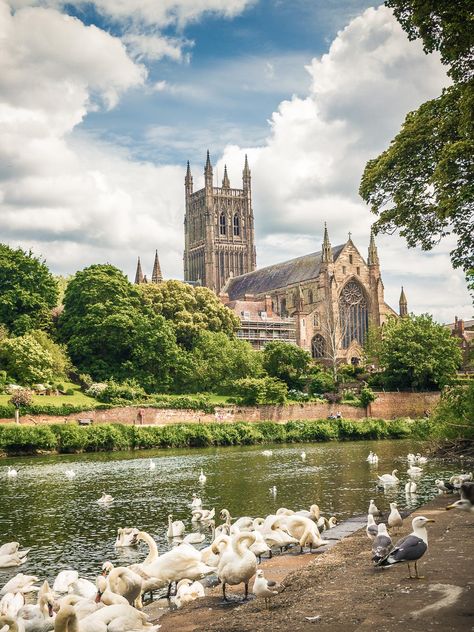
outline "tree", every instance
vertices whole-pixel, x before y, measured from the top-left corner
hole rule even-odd
[[[231,310],[222,304],[215,294],[206,287],[194,287],[188,284],[175,280],[171,280],[158,284],[145,284],[138,286],[143,304],[172,323],[179,344],[190,350],[202,331],[221,332],[229,336],[233,336],[240,324],[239,320]]]
[[[32,329],[47,329],[51,320],[51,310],[57,304],[58,290],[56,282],[43,261],[34,256],[32,252],[26,252],[20,249],[13,249],[6,245],[0,243],[0,320],[12,333],[20,335]]]
[[[311,363],[311,357],[309,353],[300,347],[288,343],[275,341],[265,345],[263,352],[263,369],[271,376],[285,382],[290,389],[300,389],[303,384],[303,378],[307,373]]]
[[[412,315],[398,319],[392,318],[386,323],[383,333],[379,356],[379,363],[384,372],[383,377],[387,387],[404,389],[413,388],[420,390],[441,388],[449,383],[455,375],[461,361],[461,353],[456,339],[452,337],[448,329],[442,325],[434,322],[431,316],[427,314],[418,316]]]
[[[16,423],[20,423],[20,412],[21,408],[30,406],[32,402],[32,394],[30,390],[23,388],[17,388],[14,392],[9,400],[8,404],[9,403],[15,406],[15,419]]]
[[[431,417],[436,434],[440,437],[454,440],[465,439],[474,440],[474,381],[471,380],[470,383],[464,386],[456,386],[446,389],[442,394],[440,402],[436,407]]]
[[[118,269],[110,265],[94,265],[77,273],[69,283],[64,296],[64,310],[59,319],[59,329],[62,340],[66,343],[71,359],[81,372],[89,373],[97,382],[113,378],[119,381],[135,377],[147,390],[166,390],[171,384],[171,372],[176,362],[178,350],[173,329],[162,316],[158,316],[143,306],[138,291]]]
[[[70,359],[65,346],[57,343],[48,336],[46,332],[39,330],[30,331],[32,337],[40,344],[42,348],[50,354],[52,358],[52,370],[55,378],[65,378],[72,367]]]
[[[339,352],[347,333],[350,320],[348,316],[348,310],[347,306],[339,305],[339,309],[332,309],[329,300],[325,300],[320,317],[320,324],[321,334],[324,340],[324,354],[323,358],[329,364],[332,374],[334,384],[337,384],[338,376]]]
[[[0,365],[6,370],[8,375],[18,383],[27,386],[40,383],[51,383],[54,377],[54,357],[37,341],[32,333],[28,333],[23,336],[8,338],[1,343],[0,350]]]
[[[457,237],[457,247],[450,253],[454,267],[461,267],[467,275],[471,290],[474,264],[473,210],[474,186],[473,181],[474,127],[472,114],[474,101],[472,48],[474,40],[472,25],[472,3],[468,0],[449,2],[442,0],[386,0],[385,4],[392,9],[410,39],[421,38],[426,52],[440,51],[443,63],[449,65],[448,72],[454,81],[454,85],[444,90],[441,96],[425,103],[416,111],[408,114],[402,129],[392,142],[389,148],[377,158],[367,163],[360,186],[360,194],[379,218],[374,225],[374,230],[389,233],[399,229],[410,247],[419,246],[428,251],[449,233]]]

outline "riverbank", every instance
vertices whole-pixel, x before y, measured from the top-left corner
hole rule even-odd
[[[22,425],[0,425],[0,456],[30,455],[52,453],[73,453],[164,448],[177,448],[284,443],[382,439],[417,438],[428,438],[430,430],[429,420],[404,419],[392,420],[370,419],[357,421],[324,419],[313,421],[291,421],[284,423],[267,422],[233,423],[179,424],[163,426],[133,426],[118,424],[105,424],[86,426],[79,426],[75,424],[30,426]]]
[[[371,560],[371,544],[363,529],[348,536],[324,554],[291,556],[293,567],[283,579],[277,565],[289,555],[262,563],[267,577],[283,581],[286,590],[272,599],[270,610],[266,610],[262,601],[254,600],[246,604],[222,606],[218,587],[205,598],[198,600],[178,611],[160,617],[161,632],[234,632],[299,632],[317,629],[329,632],[351,629],[363,631],[376,629],[381,632],[414,632],[423,629],[437,629],[464,632],[471,628],[474,612],[472,593],[474,582],[474,554],[472,548],[472,514],[444,510],[452,498],[439,496],[416,511],[412,516],[421,515],[435,519],[435,523],[429,525],[429,549],[419,567],[426,579],[408,581],[406,565],[400,565],[386,570],[374,569]],[[411,518],[406,519],[400,537],[410,532]]]

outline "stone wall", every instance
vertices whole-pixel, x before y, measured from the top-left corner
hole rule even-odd
[[[90,419],[95,423],[109,423],[113,422],[127,424],[164,425],[179,423],[201,423],[217,421],[227,423],[239,421],[273,421],[283,423],[290,420],[306,420],[325,419],[332,413],[341,412],[343,418],[356,420],[368,417],[391,419],[399,417],[423,417],[426,411],[431,412],[439,399],[439,392],[413,393],[377,393],[377,398],[367,409],[341,404],[316,403],[294,404],[283,406],[272,405],[253,407],[229,406],[217,408],[216,414],[207,414],[200,411],[129,407],[114,408],[107,410],[95,410],[63,416],[49,416],[45,415],[25,416],[21,417],[21,423],[28,424],[60,423],[75,422],[79,419]],[[0,423],[13,423],[13,419],[0,419]]]

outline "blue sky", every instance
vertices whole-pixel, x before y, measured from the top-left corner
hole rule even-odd
[[[210,149],[215,171],[221,176],[226,162],[232,185],[239,185],[245,153],[252,170],[258,265],[263,266],[320,249],[324,221],[328,222],[332,244],[344,243],[350,230],[354,241],[365,256],[373,216],[357,194],[365,162],[383,151],[400,128],[407,113],[440,93],[449,81],[437,55],[425,56],[420,41],[410,42],[388,8],[357,0],[73,0],[0,0],[0,137],[0,232],[3,241],[42,254],[54,272],[66,275],[93,263],[111,262],[133,277],[138,254],[149,274],[157,247],[165,277],[182,278],[184,194],[183,183],[186,160],[191,162],[196,189],[201,185],[206,148]],[[378,237],[387,302],[396,306],[402,283],[412,311],[433,313],[440,321],[452,321],[455,314],[469,318],[472,310],[462,273],[453,271],[448,254],[453,245],[447,238],[434,251],[408,250],[403,239],[395,235]]]

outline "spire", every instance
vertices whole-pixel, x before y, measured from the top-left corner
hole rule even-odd
[[[324,263],[328,263],[333,262],[333,255],[331,245],[329,239],[327,225],[325,221],[324,228],[324,236],[322,248],[322,257],[321,261]]]
[[[243,189],[246,190],[250,190],[251,184],[251,174],[248,162],[247,154],[245,154],[245,159],[243,173]]]
[[[408,309],[406,295],[405,295],[403,286],[401,286],[401,292],[399,300],[399,311],[400,317],[403,317],[408,315]]]
[[[156,249],[154,263],[152,275],[152,283],[157,284],[162,282],[163,280],[160,264],[159,261],[158,252]]]
[[[222,188],[230,188],[230,182],[228,177],[227,168],[225,164],[224,169],[224,174],[222,182]]]
[[[142,271],[140,257],[138,257],[136,273],[135,278],[135,284],[140,284],[144,282],[144,276]]]
[[[190,165],[189,161],[187,161],[187,167],[185,179],[185,186],[186,194],[187,196],[193,193],[193,179],[191,174]]]
[[[379,260],[378,255],[377,248],[373,231],[371,228],[370,240],[368,252],[368,259],[367,261],[369,266],[372,265],[379,265]]]
[[[205,184],[206,188],[208,188],[212,189],[213,185],[213,170],[210,158],[209,150],[207,150],[207,155],[205,167],[204,171],[205,179]]]

